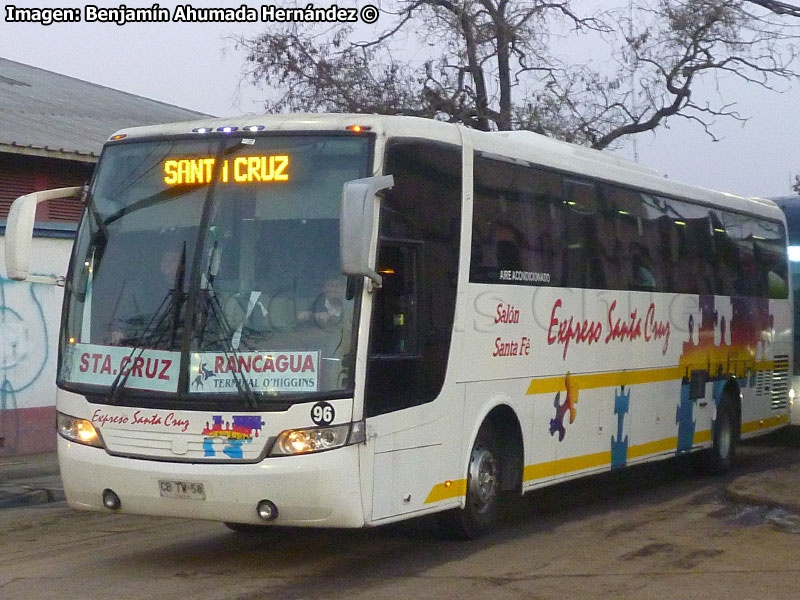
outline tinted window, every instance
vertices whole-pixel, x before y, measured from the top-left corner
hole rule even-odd
[[[788,294],[786,250],[782,224],[617,186],[559,174],[533,167],[476,155],[475,160],[475,194],[470,281],[477,283],[504,283],[520,285],[545,285],[586,288],[786,298]]]

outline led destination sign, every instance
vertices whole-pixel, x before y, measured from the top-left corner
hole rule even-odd
[[[291,158],[287,155],[258,155],[256,156],[241,156],[231,159],[224,159],[218,171],[218,175],[220,183],[284,182],[290,181],[288,170]],[[165,160],[163,164],[164,176],[164,183],[168,185],[177,185],[206,184],[211,183],[214,171],[215,157],[203,158]]]

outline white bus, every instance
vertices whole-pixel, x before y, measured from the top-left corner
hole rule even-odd
[[[84,198],[86,206],[67,275],[58,369],[58,453],[67,500],[74,508],[217,520],[237,529],[260,524],[332,527],[374,526],[435,512],[448,531],[469,539],[492,528],[501,492],[523,493],[572,478],[697,451],[697,460],[715,472],[729,468],[738,439],[765,433],[788,423],[787,371],[792,357],[792,312],[787,270],[785,220],[775,204],[681,185],[619,158],[526,133],[487,133],[417,118],[338,114],[250,116],[121,130],[109,139]],[[47,197],[82,193],[71,189],[21,197],[9,217],[9,275],[24,278],[34,204]]]

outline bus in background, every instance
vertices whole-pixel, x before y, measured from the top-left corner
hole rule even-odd
[[[705,469],[719,473],[731,467],[738,439],[773,431],[789,422],[787,380],[792,351],[792,315],[783,213],[772,203],[689,187],[616,157],[524,132],[484,132],[418,118],[339,114],[251,116],[127,129],[110,136],[89,187],[25,195],[12,208],[6,242],[8,275],[24,279],[35,204],[44,198],[82,194],[86,207],[67,274],[57,380],[58,452],[67,500],[75,508],[218,520],[237,530],[260,525],[365,527],[436,512],[444,529],[464,539],[478,536],[494,527],[500,493],[521,494],[548,484],[688,453]]]
[[[800,284],[800,195],[793,195],[771,199],[784,211],[787,224],[788,234],[788,254],[794,301],[794,318],[796,322],[800,313],[800,294],[798,288]],[[800,404],[795,409],[795,402],[800,402],[800,355],[797,350],[800,346],[800,332],[795,328],[793,340],[794,352],[793,371],[790,392],[792,408],[791,419],[792,424],[800,424]]]

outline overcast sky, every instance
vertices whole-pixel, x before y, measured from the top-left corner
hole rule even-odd
[[[243,57],[226,38],[237,34],[252,35],[262,30],[263,25],[255,23],[205,24],[173,23],[116,25],[84,22],[45,26],[5,22],[5,3],[0,18],[0,56],[99,84],[219,116],[260,112],[259,100],[264,93],[241,81]],[[790,194],[794,174],[800,173],[800,84],[782,84],[788,91],[778,95],[759,88],[739,88],[725,97],[727,101],[737,101],[738,112],[750,118],[745,125],[732,121],[719,121],[715,130],[722,141],[712,142],[698,125],[679,119],[671,120],[669,128],[638,135],[635,149],[639,161],[677,180],[740,194],[770,197]],[[195,7],[261,6],[266,1],[193,1]],[[14,6],[45,8],[53,5],[45,2],[13,1]],[[628,143],[619,153],[628,158],[634,158],[634,144]],[[340,6],[363,5],[362,0],[338,0]],[[64,2],[57,5],[84,8],[85,3]],[[120,2],[97,2],[99,6],[118,7]],[[131,2],[127,6],[152,6],[149,2]],[[177,3],[163,1],[159,6],[173,8]],[[320,0],[316,6],[328,6],[327,0]]]

